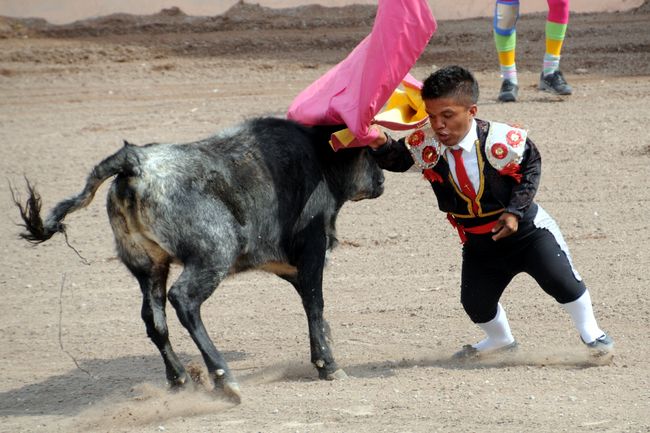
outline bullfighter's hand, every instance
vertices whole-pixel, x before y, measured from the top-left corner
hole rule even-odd
[[[505,212],[501,215],[496,224],[492,229],[492,233],[496,233],[491,237],[495,241],[507,237],[517,232],[518,228],[518,217],[513,214]]]
[[[377,125],[373,125],[369,127],[371,131],[375,130],[378,134],[378,137],[374,140],[373,141],[368,143],[368,146],[374,150],[378,149],[379,148],[384,145],[387,141],[387,137],[385,133]]]

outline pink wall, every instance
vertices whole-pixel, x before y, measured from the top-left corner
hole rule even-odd
[[[0,16],[44,18],[54,24],[68,23],[76,20],[119,12],[135,14],[151,14],[175,5],[189,15],[220,15],[238,0],[65,0],[0,0]],[[493,0],[429,0],[433,12],[438,20],[467,18],[492,15]],[[571,10],[578,12],[622,11],[640,6],[645,0],[571,0]],[[317,3],[327,6],[341,6],[351,4],[377,4],[377,0],[247,0],[248,3],[258,3],[264,6],[275,8],[293,7],[302,4]],[[546,11],[546,0],[521,0],[522,13]]]

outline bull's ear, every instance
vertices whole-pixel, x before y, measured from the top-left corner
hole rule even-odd
[[[133,146],[133,144],[128,142],[127,140],[123,140],[123,144],[125,147],[129,146]]]

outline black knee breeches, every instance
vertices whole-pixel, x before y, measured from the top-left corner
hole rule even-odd
[[[463,248],[463,259],[461,283],[461,302],[466,312],[474,323],[484,323],[493,319],[496,314],[498,302],[503,292],[514,276],[521,272],[525,272],[534,278],[544,291],[560,303],[572,302],[581,296],[586,289],[584,283],[576,278],[569,259],[552,233],[547,229],[535,227],[532,222],[521,222],[517,233],[509,237],[495,242],[491,239],[491,235],[468,235],[468,239]]]

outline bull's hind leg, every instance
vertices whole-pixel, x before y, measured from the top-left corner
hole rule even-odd
[[[187,330],[200,351],[216,390],[222,391],[228,398],[237,403],[241,403],[241,396],[240,387],[231,372],[224,358],[212,341],[207,332],[201,318],[200,309],[203,302],[207,300],[227,274],[226,270],[218,271],[224,268],[214,263],[205,263],[205,257],[201,263],[186,262],[182,273],[169,291],[169,299],[176,311],[180,321]]]
[[[169,340],[169,335],[165,310],[166,300],[166,285],[169,269],[169,262],[156,263],[146,255],[141,255],[135,260],[132,249],[127,260],[123,255],[123,260],[129,269],[139,282],[143,297],[141,315],[146,327],[147,335],[160,351],[165,366],[167,380],[172,388],[183,387],[188,381],[188,376],[182,363],[175,353]]]
[[[172,388],[183,387],[188,381],[188,376],[182,363],[174,352],[170,343],[165,311],[166,299],[166,285],[169,268],[169,263],[158,264],[154,263],[149,269],[129,267],[139,282],[143,296],[141,316],[145,324],[148,336],[159,350],[165,364],[167,380]]]
[[[143,299],[141,311],[141,316],[145,324],[148,336],[156,346],[160,352],[165,365],[167,379],[173,388],[180,387],[186,384],[188,380],[188,376],[184,367],[173,350],[170,342],[165,310],[166,300],[166,287],[171,257],[156,244],[138,233],[132,219],[126,218],[129,213],[124,206],[119,208],[117,199],[110,194],[107,207],[110,221],[115,237],[118,253],[122,261],[136,278],[141,288]]]

